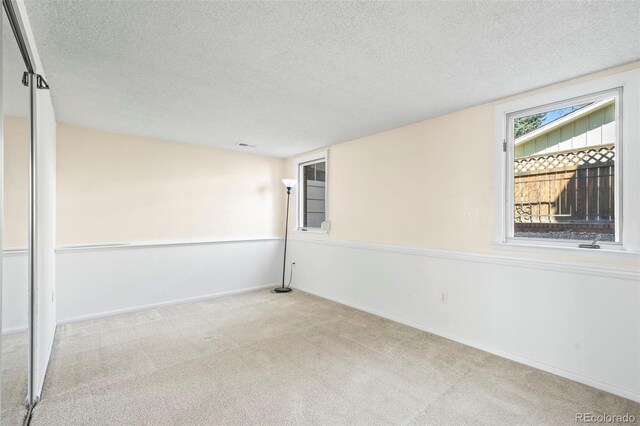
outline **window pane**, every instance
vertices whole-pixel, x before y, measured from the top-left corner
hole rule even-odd
[[[305,179],[314,180],[315,180],[315,164],[310,165],[304,166],[304,173]]]
[[[326,220],[325,199],[326,194],[325,187],[326,183],[325,162],[317,163],[303,166],[303,188],[304,192],[303,203],[302,226],[309,228],[320,228],[322,223]]]
[[[514,138],[514,236],[521,238],[545,238],[565,240],[594,240],[597,236],[603,241],[615,241],[615,155],[616,141],[615,98],[609,98],[594,102],[567,107],[514,119]]]

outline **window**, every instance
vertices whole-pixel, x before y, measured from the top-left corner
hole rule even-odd
[[[623,201],[623,195],[637,189],[638,143],[637,112],[638,108],[638,71],[633,71],[505,104],[496,107],[496,132],[500,170],[496,182],[498,190],[495,240],[500,243],[571,246],[580,248],[637,249],[638,231],[637,221],[623,219],[637,217],[638,211],[635,196]]]
[[[512,182],[513,187],[512,236],[518,238],[601,241],[619,242],[619,235],[616,231],[617,202],[620,185],[616,185],[620,169],[615,167],[617,138],[620,121],[616,119],[620,106],[618,90],[561,106],[545,107],[543,111],[531,114],[530,109],[509,116],[510,136],[508,142],[511,146],[514,154]]]
[[[327,170],[327,166],[326,155],[325,155],[298,163],[298,195],[299,199],[298,218],[298,229],[305,231],[310,230],[325,230],[323,224],[326,220]]]

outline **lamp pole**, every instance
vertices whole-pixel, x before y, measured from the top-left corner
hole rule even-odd
[[[292,188],[295,184],[295,180],[283,179],[283,182],[287,190],[287,199],[286,210],[285,229],[284,250],[283,261],[283,265],[282,282],[281,286],[274,289],[275,293],[286,293],[292,290],[290,287],[285,287],[286,265],[287,258],[286,257],[287,252],[288,232],[288,219],[290,199],[290,192]]]

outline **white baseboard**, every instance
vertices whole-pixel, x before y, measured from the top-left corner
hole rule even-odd
[[[278,283],[258,286],[235,290],[227,291],[192,297],[168,301],[154,304],[140,305],[138,306],[86,315],[63,320],[57,322],[57,325],[61,325],[88,320],[107,317],[122,314],[147,310],[157,308],[185,303],[208,300],[231,295],[245,293],[278,286]]]
[[[635,394],[595,380],[552,366],[541,363],[534,360],[501,350],[484,345],[477,342],[455,336],[420,324],[384,314],[384,313],[369,309],[359,305],[312,290],[303,287],[295,286],[291,286],[295,289],[301,291],[347,306],[399,323],[466,345],[537,369],[541,370],[611,393],[636,402],[640,402],[640,394]]]

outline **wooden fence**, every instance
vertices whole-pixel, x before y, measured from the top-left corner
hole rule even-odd
[[[600,224],[613,223],[615,216],[615,202],[614,193],[615,175],[614,171],[615,149],[612,144],[573,151],[567,151],[545,155],[530,156],[516,159],[514,188],[515,213],[514,218],[516,223],[553,223]]]

